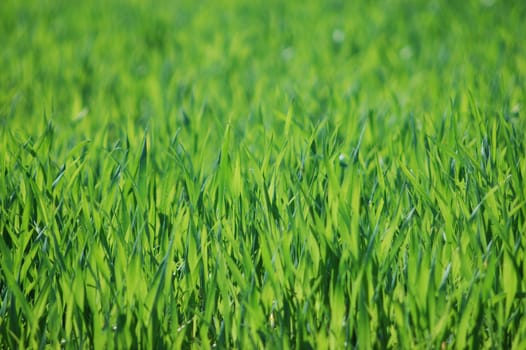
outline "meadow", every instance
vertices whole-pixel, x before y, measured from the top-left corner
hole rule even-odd
[[[414,0],[326,1],[159,0],[28,1],[0,0],[0,349],[35,348],[334,349],[463,349],[526,348],[526,144],[526,2],[507,0],[423,1]]]

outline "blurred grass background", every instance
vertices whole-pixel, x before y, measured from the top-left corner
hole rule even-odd
[[[27,2],[3,1],[1,5],[2,21],[0,34],[3,48],[0,56],[2,93],[0,102],[2,123],[29,132],[24,125],[39,125],[44,115],[57,121],[61,127],[73,128],[79,134],[93,135],[107,122],[122,126],[178,129],[187,120],[181,116],[183,109],[191,122],[206,124],[221,134],[227,121],[232,121],[241,132],[261,124],[276,129],[275,110],[286,112],[293,99],[304,112],[295,118],[319,119],[328,114],[337,122],[357,120],[358,116],[371,110],[378,111],[388,125],[399,123],[411,113],[436,117],[445,112],[451,99],[461,104],[469,91],[484,111],[499,112],[496,108],[511,108],[523,102],[526,70],[526,55],[521,33],[525,32],[526,7],[522,1],[397,1],[257,2],[229,1],[92,2],[79,4],[62,1]],[[503,97],[507,105],[496,107],[491,101]],[[89,112],[84,119],[77,118],[85,108]]]

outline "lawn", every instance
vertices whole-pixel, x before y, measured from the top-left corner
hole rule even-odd
[[[507,0],[423,1],[414,0],[328,1],[159,0],[28,1],[0,0],[0,348],[134,348],[403,349],[526,348],[526,39],[526,2]]]

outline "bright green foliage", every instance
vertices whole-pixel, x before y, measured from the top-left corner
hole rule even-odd
[[[234,1],[26,1],[1,0],[0,8],[0,348],[294,348],[298,349],[349,348],[526,348],[526,144],[526,39],[526,2],[506,0],[430,1]]]

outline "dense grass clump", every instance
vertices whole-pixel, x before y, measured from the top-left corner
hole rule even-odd
[[[526,185],[525,105],[526,101],[526,3],[522,1],[236,1],[87,1],[0,1],[0,348],[314,348],[526,348]]]

